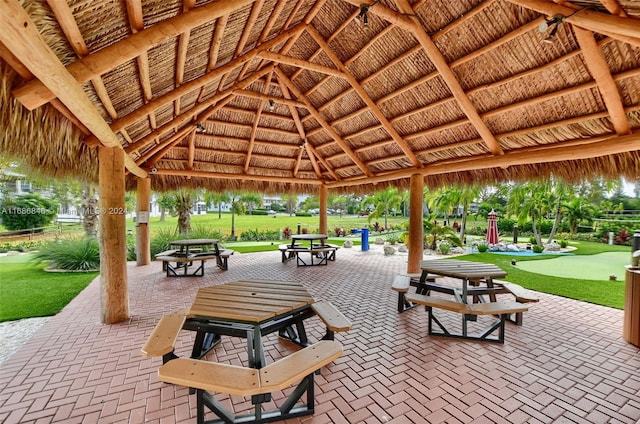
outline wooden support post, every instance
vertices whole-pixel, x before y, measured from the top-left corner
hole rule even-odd
[[[151,264],[149,226],[148,220],[149,216],[149,210],[151,186],[151,182],[150,178],[137,178],[137,198],[136,231],[136,258],[138,267],[139,266]]]
[[[328,190],[325,185],[321,185],[319,191],[319,232],[322,234],[328,234],[327,211]]]
[[[623,338],[630,343],[640,348],[640,270],[628,266],[626,270],[625,287],[625,301],[623,321]]]
[[[423,258],[424,237],[423,224],[423,197],[424,177],[419,174],[412,174],[410,180],[409,226],[408,245],[409,252],[408,257],[407,273],[416,273],[420,272],[420,263]]]
[[[123,150],[118,148],[98,146],[99,168],[99,187],[100,197],[99,201],[100,223],[99,239],[100,243],[101,267],[100,283],[101,287],[101,323],[110,324],[120,322],[129,318],[127,266],[125,191],[125,168],[124,164],[125,154]]]

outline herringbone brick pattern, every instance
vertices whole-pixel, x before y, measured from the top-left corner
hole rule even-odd
[[[199,287],[247,278],[301,281],[315,298],[329,300],[354,322],[352,330],[335,337],[344,344],[345,355],[324,369],[316,379],[316,413],[311,417],[286,421],[292,423],[606,423],[636,423],[640,421],[640,350],[621,339],[622,311],[543,294],[540,303],[531,305],[521,327],[508,323],[505,345],[427,336],[427,313],[418,307],[399,315],[396,311],[397,294],[389,289],[394,275],[406,271],[406,256],[385,257],[376,245],[368,252],[352,249],[339,249],[336,262],[320,267],[296,267],[295,262],[280,263],[280,252],[237,254],[230,258],[230,270],[225,272],[208,263],[205,277],[165,278],[159,262],[143,267],[129,266],[130,321],[108,326],[99,323],[100,292],[98,279],[30,339],[16,354],[0,366],[0,423],[195,423],[195,401],[186,388],[159,383],[155,373],[162,360],[142,358],[139,350],[162,314],[190,305]],[[206,359],[235,364],[246,364],[245,340],[227,337]],[[289,347],[272,335],[265,340],[268,361],[289,353]],[[238,412],[250,408],[250,400],[233,396],[219,398]],[[182,331],[176,352],[188,356],[193,341],[192,334]],[[324,328],[316,317],[306,325],[311,340],[322,337]],[[274,394],[275,404],[287,394]]]

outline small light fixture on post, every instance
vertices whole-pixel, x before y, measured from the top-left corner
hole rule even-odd
[[[553,39],[555,36],[561,23],[565,22],[565,18],[562,14],[557,14],[549,19],[545,19],[545,22],[541,23],[538,28],[539,32],[543,33],[547,31],[549,27],[552,27],[551,31],[547,37],[542,41],[549,44],[553,43]]]
[[[303,139],[299,145],[300,150],[301,149],[304,149],[306,146],[306,139]]]
[[[197,134],[206,134],[206,129],[201,123],[197,123],[196,125],[196,129],[195,130]]]
[[[273,112],[275,107],[275,103],[273,99],[269,99],[269,111],[272,112]]]

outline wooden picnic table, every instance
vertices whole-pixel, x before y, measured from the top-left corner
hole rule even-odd
[[[188,313],[188,317],[183,328],[197,331],[193,357],[199,357],[202,353],[197,350],[207,351],[220,335],[243,337],[247,340],[249,367],[261,369],[265,364],[262,336],[277,331],[284,337],[295,343],[304,346],[308,343],[303,321],[315,314],[311,306],[315,300],[300,283],[284,281],[260,280],[242,280],[209,287],[200,288]]]

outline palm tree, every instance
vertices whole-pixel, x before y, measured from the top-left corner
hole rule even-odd
[[[576,234],[578,230],[578,226],[581,221],[592,216],[594,212],[593,207],[583,199],[579,197],[577,197],[564,204],[564,208],[566,212],[567,218],[568,223],[571,234]]]
[[[387,189],[378,192],[366,201],[373,203],[374,207],[373,212],[369,214],[369,221],[373,218],[378,218],[384,215],[384,227],[388,230],[388,213],[399,207],[402,200],[402,196],[399,193],[397,188],[393,187],[388,187]]]
[[[160,220],[161,222],[165,221],[165,215],[167,212],[172,213],[175,209],[175,204],[176,198],[173,193],[162,193],[157,197],[156,201],[160,207],[161,213]]]
[[[521,185],[512,185],[509,198],[507,205],[508,212],[514,215],[518,218],[518,224],[524,224],[528,218],[532,220],[532,231],[538,245],[542,246],[541,235],[537,227],[537,225],[544,215],[546,202],[545,197],[548,190],[548,184],[533,182],[529,182]]]
[[[207,206],[214,205],[218,205],[218,219],[221,219],[221,209],[222,203],[230,201],[228,193],[219,193],[206,191],[204,195],[204,200]]]
[[[247,193],[249,192],[242,194],[240,199],[247,207],[249,211],[250,216],[251,215],[253,210],[256,206],[258,207],[262,205],[262,197],[257,193]]]
[[[175,190],[175,208],[178,215],[177,229],[180,234],[185,234],[191,231],[190,220],[191,211],[193,200],[197,197],[192,190],[184,189]]]
[[[297,196],[294,194],[285,194],[281,196],[281,200],[286,203],[287,207],[287,212],[289,213],[290,217],[294,212],[295,207],[297,203]]]

